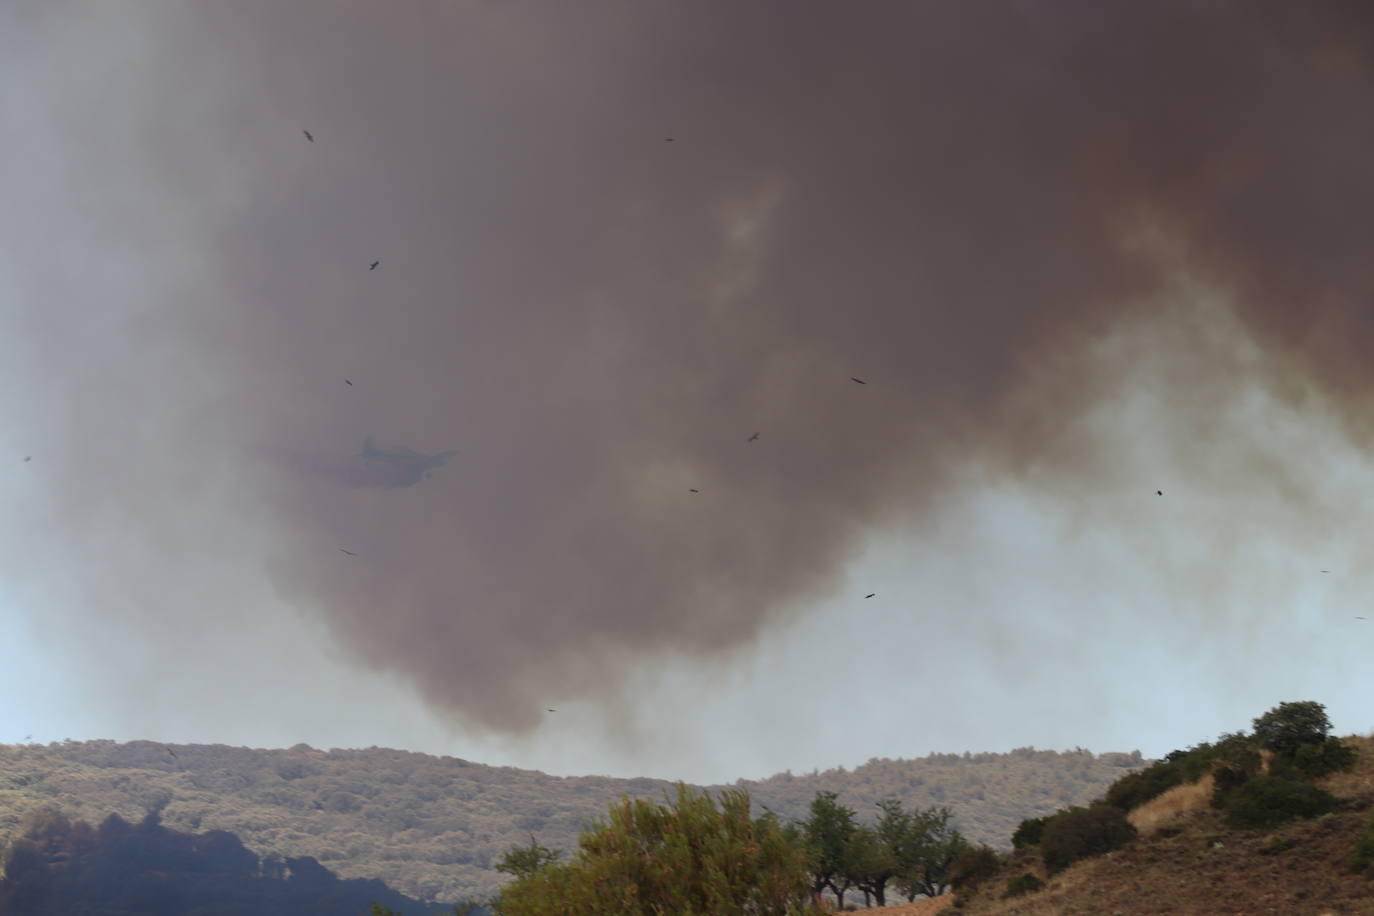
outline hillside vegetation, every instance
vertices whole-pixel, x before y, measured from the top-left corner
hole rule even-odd
[[[377,878],[409,896],[440,901],[490,897],[507,881],[494,869],[503,854],[535,837],[553,850],[573,850],[583,825],[599,818],[622,796],[660,801],[674,792],[673,784],[663,780],[552,776],[536,771],[487,766],[453,758],[382,749],[321,751],[304,745],[278,750],[137,742],[87,741],[45,745],[0,746],[0,844],[13,836],[26,812],[45,806],[95,824],[112,814],[137,822],[156,807],[166,827],[189,832],[226,829],[256,855],[311,856],[344,878]],[[1019,821],[1097,799],[1115,779],[1148,763],[1137,754],[1039,751],[1027,748],[1004,754],[938,754],[907,760],[874,759],[859,767],[735,783],[750,794],[756,813],[767,807],[784,821],[803,820],[818,792],[836,792],[841,803],[861,812],[875,812],[878,800],[893,799],[910,808],[949,806],[959,829],[971,841],[1004,848]]]
[[[1320,703],[1285,703],[1255,720],[1255,733],[1236,733],[1171,754],[1162,761],[1113,785],[1100,803],[1025,822],[1014,835],[1018,849],[1007,856],[988,851],[964,861],[954,916],[1049,916],[1053,914],[1327,914],[1374,913],[1374,737],[1331,738]]]

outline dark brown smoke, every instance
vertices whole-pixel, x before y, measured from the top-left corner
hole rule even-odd
[[[1239,320],[1282,367],[1275,393],[1299,378],[1335,396],[1352,431],[1367,441],[1374,326],[1374,8],[1365,3],[1189,2],[731,3],[243,2],[126,7],[100,20],[60,2],[10,12],[6,48],[27,75],[19,154],[37,173],[5,177],[16,205],[2,218],[29,355],[32,451],[50,486],[43,530],[93,606],[156,621],[205,557],[244,580],[267,575],[282,598],[323,621],[361,663],[408,677],[431,704],[491,731],[528,731],[559,701],[614,698],[627,671],[672,653],[709,658],[755,641],[802,599],[825,596],[872,533],[938,516],[971,462],[1015,475],[1053,453],[1064,475],[1092,458],[1055,452],[1062,430],[1096,400],[1093,380],[1067,374],[1082,350],[1143,313],[1175,268],[1136,243],[1162,237],[1189,271],[1230,291]],[[358,485],[352,458],[366,435],[425,452],[462,452],[414,486]],[[230,595],[178,603],[186,616],[235,614]],[[1025,397],[1030,377],[1056,379],[1050,400]]]

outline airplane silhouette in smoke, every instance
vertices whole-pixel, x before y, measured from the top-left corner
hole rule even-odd
[[[398,473],[397,486],[410,486],[431,475],[431,470],[446,465],[448,459],[459,454],[457,450],[444,451],[433,455],[428,455],[403,447],[388,449],[380,449],[376,447],[372,438],[367,436],[360,457],[367,461],[391,465]]]

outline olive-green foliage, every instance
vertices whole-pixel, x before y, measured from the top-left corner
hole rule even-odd
[[[849,864],[851,840],[858,827],[853,810],[839,803],[837,792],[818,792],[811,804],[809,817],[801,823],[811,880],[810,886],[813,893],[828,888],[842,898],[844,891],[854,883],[849,875]]]
[[[1139,772],[1122,777],[1108,789],[1104,801],[1126,812],[1179,785],[1194,782],[1210,772],[1217,776],[1218,790],[1222,793],[1243,782],[1259,770],[1261,763],[1257,740],[1242,733],[1220,735],[1216,743],[1204,742],[1189,749],[1172,751],[1166,758]]]
[[[1108,852],[1125,845],[1135,838],[1137,831],[1126,819],[1125,813],[1113,805],[1099,803],[1087,808],[1073,807],[1054,816],[1046,823],[1040,846],[1045,865],[1051,874],[1058,872],[1079,859]]]
[[[1038,891],[1044,887],[1044,883],[1039,877],[1032,873],[1026,872],[1010,880],[1002,896],[1006,899]]]
[[[558,860],[562,853],[536,843],[535,838],[531,834],[529,846],[515,847],[504,854],[494,867],[496,871],[508,874],[516,878],[522,878]]]
[[[853,886],[873,896],[879,906],[886,905],[886,885],[899,872],[899,863],[893,850],[874,829],[860,826],[852,833],[845,851],[844,864],[846,876]]]
[[[1358,757],[1358,751],[1353,747],[1345,744],[1335,737],[1328,737],[1323,742],[1301,744],[1291,755],[1276,759],[1271,764],[1271,773],[1281,774],[1285,768],[1291,768],[1295,774],[1308,779],[1315,779],[1352,768]]]
[[[1012,844],[1014,849],[1022,849],[1039,845],[1043,836],[1044,828],[1050,816],[1027,819],[1021,822],[1012,836]],[[1114,785],[1119,785],[1121,781]]]
[[[1374,820],[1371,820],[1358,839],[1348,861],[1349,870],[1353,873],[1360,874],[1369,873],[1374,866]]]
[[[1337,804],[1336,797],[1304,781],[1266,775],[1254,777],[1225,795],[1222,804],[1228,826],[1239,828],[1268,828],[1294,820],[1319,816],[1334,810]]]
[[[1291,755],[1301,746],[1307,744],[1321,744],[1326,740],[1331,726],[1323,705],[1313,701],[1281,703],[1253,721],[1254,735],[1262,747],[1280,754]]]
[[[496,909],[504,916],[577,916],[594,914],[710,916],[819,916],[823,911],[811,902],[803,853],[786,840],[775,818],[751,820],[749,796],[744,790],[728,789],[719,794],[719,805],[707,794],[678,783],[676,799],[664,805],[625,798],[611,808],[608,821],[594,824],[580,836],[578,852],[570,862],[549,864],[510,884],[500,895]]]
[[[1001,857],[990,846],[981,845],[964,849],[951,864],[949,871],[950,882],[956,891],[972,890],[995,875],[1001,863]]]
[[[951,885],[951,866],[969,846],[968,841],[952,822],[953,812],[947,807],[933,807],[913,813],[912,832],[917,839],[914,866],[903,871],[897,878],[898,887],[910,898],[919,893],[931,897],[937,897],[947,892]]]

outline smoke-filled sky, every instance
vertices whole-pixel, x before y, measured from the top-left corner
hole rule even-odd
[[[18,0],[0,11],[0,468],[1,740],[113,737],[258,745],[395,746],[543,769],[722,780],[936,751],[1078,746],[1159,754],[1237,729],[1281,700],[1317,699],[1344,733],[1374,728],[1370,541],[1374,512],[1374,9],[1364,2],[1171,2],[983,0],[955,3],[686,2]],[[361,453],[366,436],[384,453],[459,451],[428,473]]]

